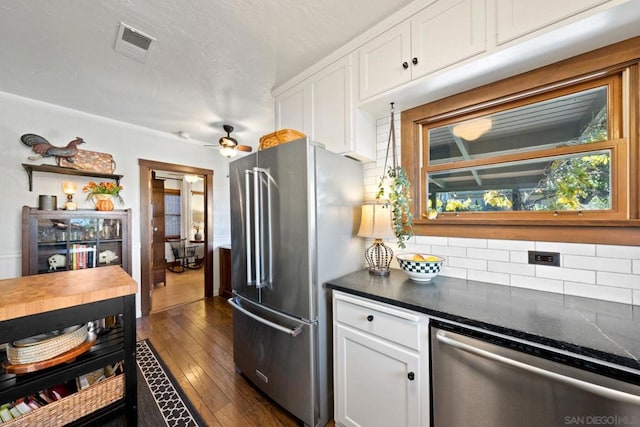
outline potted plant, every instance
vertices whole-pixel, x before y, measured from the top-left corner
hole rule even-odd
[[[87,193],[87,200],[90,200],[94,202],[97,210],[101,210],[105,211],[114,209],[113,200],[114,198],[120,205],[124,204],[124,201],[119,193],[123,188],[122,186],[111,182],[104,182],[96,183],[92,181],[83,187],[83,191]]]
[[[411,209],[411,186],[406,171],[402,166],[398,165],[396,153],[394,117],[394,103],[391,103],[391,119],[390,130],[383,174],[378,185],[378,191],[376,195],[376,199],[380,200],[385,197],[385,187],[388,187],[388,194],[386,198],[391,209],[392,223],[394,233],[397,239],[397,246],[403,249],[406,247],[405,243],[409,238],[413,236],[413,215]],[[390,147],[392,152],[392,166],[387,167]]]

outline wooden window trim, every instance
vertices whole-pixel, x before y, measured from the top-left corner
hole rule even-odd
[[[640,203],[639,199],[640,179],[640,143],[640,73],[637,68],[640,57],[640,36],[631,39],[528,72],[440,100],[404,111],[401,115],[402,146],[402,162],[413,184],[414,231],[416,235],[543,241],[629,245],[640,245]],[[498,105],[494,100],[505,99],[517,99],[519,95],[538,91],[543,92],[550,87],[557,88],[623,70],[630,97],[623,108],[627,121],[625,130],[622,123],[610,123],[610,138],[625,134],[625,138],[616,138],[615,144],[625,144],[612,152],[612,161],[616,161],[618,174],[612,177],[620,191],[613,195],[620,212],[605,219],[594,213],[577,218],[576,212],[564,213],[544,219],[514,216],[510,218],[468,217],[463,220],[453,214],[430,220],[420,218],[423,188],[425,183],[421,176],[422,158],[422,124],[433,118],[441,119],[458,112],[469,111],[493,104]],[[630,167],[621,175],[621,165]]]

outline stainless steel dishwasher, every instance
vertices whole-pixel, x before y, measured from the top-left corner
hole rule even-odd
[[[434,427],[503,427],[606,426],[640,426],[640,373],[626,368],[620,369],[534,345],[446,323],[432,321],[430,333],[431,348],[432,414]]]

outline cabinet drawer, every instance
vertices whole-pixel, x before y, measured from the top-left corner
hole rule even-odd
[[[360,300],[339,294],[336,298],[336,321],[342,324],[347,325],[415,350],[420,350],[420,317],[416,315],[393,308],[366,301]]]

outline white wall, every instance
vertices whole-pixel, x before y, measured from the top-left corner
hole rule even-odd
[[[26,158],[33,155],[32,150],[21,143],[20,136],[26,133],[35,133],[45,138],[54,145],[62,147],[77,136],[84,138],[86,142],[81,148],[88,150],[112,153],[117,164],[115,173],[125,175],[122,180],[125,208],[132,208],[132,276],[139,284],[140,278],[140,235],[139,174],[138,159],[142,158],[156,161],[186,165],[214,170],[214,247],[230,242],[229,218],[229,188],[227,174],[227,160],[214,149],[200,146],[168,134],[17,96],[0,92],[0,144],[2,151],[0,158],[0,216],[3,226],[0,242],[0,279],[21,276],[21,209],[23,205],[34,207],[38,205],[38,194],[56,195],[60,207],[64,201],[61,185],[63,180],[77,181],[79,189],[93,178],[34,172],[33,191],[29,193],[27,175],[21,163],[55,164],[53,158],[31,161]],[[80,209],[92,209],[93,205],[86,201],[83,193],[79,192],[75,197]],[[218,279],[217,268],[214,268],[214,281],[217,289]],[[140,313],[138,297],[136,312]]]
[[[409,241],[405,250],[400,250],[392,239],[386,242],[396,253],[407,252],[430,253],[443,256],[446,260],[441,275],[493,283],[508,286],[526,288],[624,303],[640,305],[640,246],[618,246],[587,244],[576,244],[534,241],[523,241],[417,236]],[[389,131],[390,121],[388,117],[377,120],[377,161],[365,164],[365,195],[370,200],[375,197],[378,182],[383,170]],[[554,267],[528,264],[527,250],[561,252],[561,267]],[[396,114],[395,128],[399,153],[400,131],[400,115]],[[395,260],[392,267],[399,268]]]

